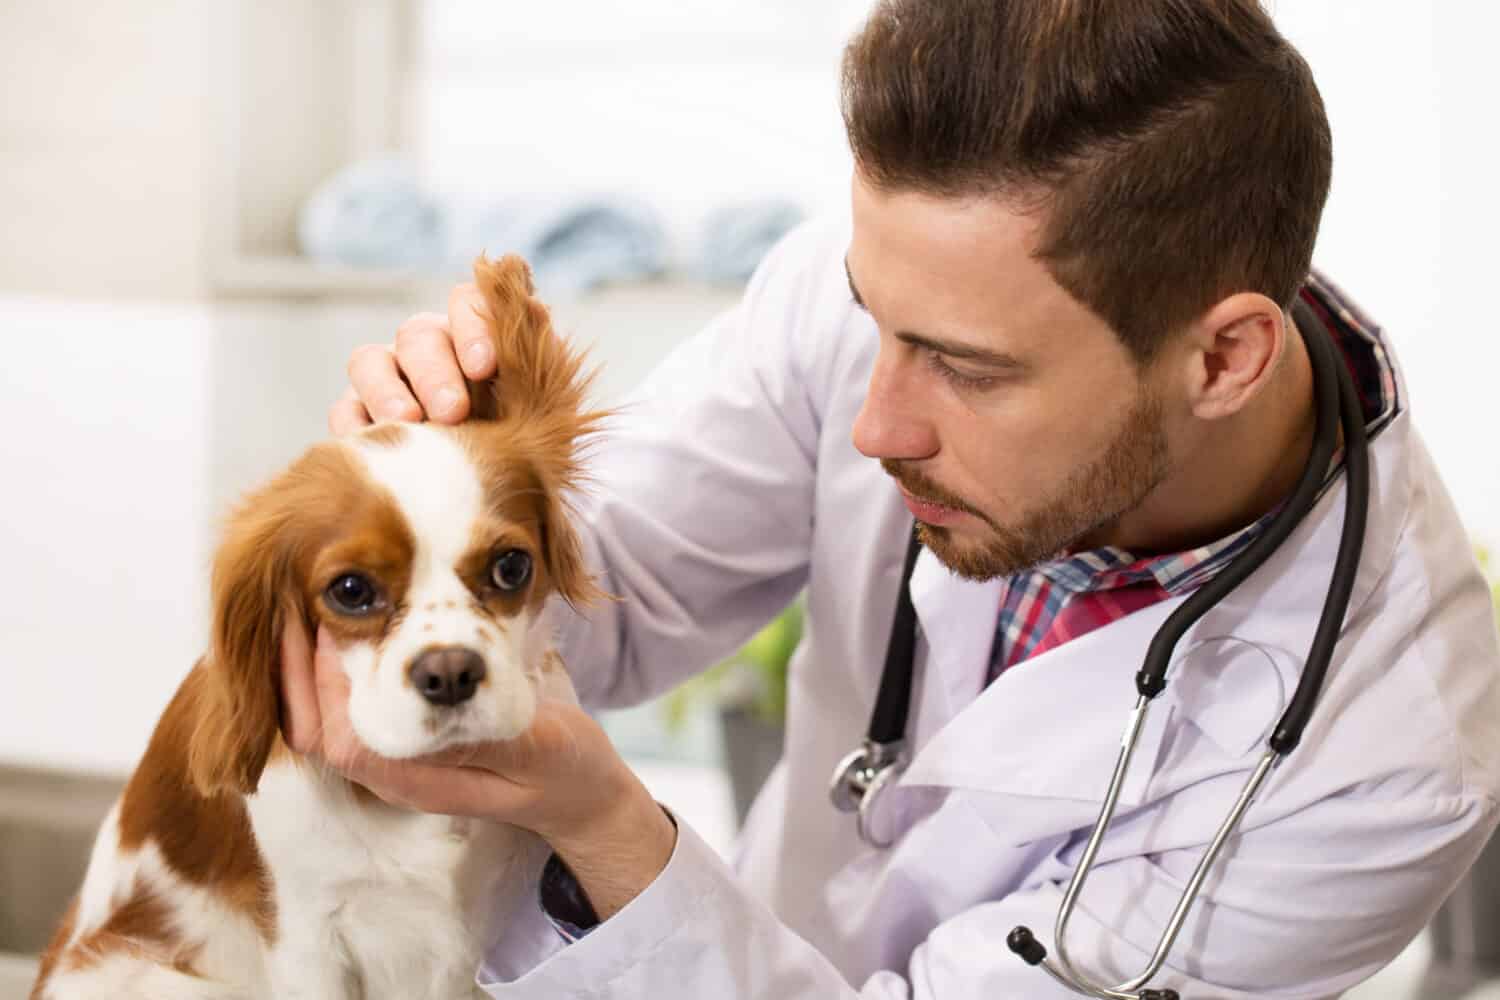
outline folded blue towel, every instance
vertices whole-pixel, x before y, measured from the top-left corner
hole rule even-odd
[[[406,267],[435,269],[441,260],[444,224],[440,206],[426,192],[410,165],[395,157],[358,162],[342,169],[318,187],[299,209],[298,238],[303,254],[316,260],[358,267]]]
[[[406,267],[468,278],[474,257],[517,252],[529,261],[538,289],[544,296],[572,297],[607,283],[636,281],[662,274],[669,258],[665,228],[655,209],[641,199],[622,195],[508,195],[478,199],[439,198],[428,192],[408,162],[394,156],[351,164],[320,185],[300,208],[297,233],[303,253],[312,259],[356,267]],[[766,198],[723,205],[704,220],[690,269],[697,278],[716,283],[741,284],[747,281],[766,252],[804,217],[799,205],[784,199]]]
[[[662,273],[667,258],[663,224],[650,206],[633,197],[601,195],[574,197],[545,195],[508,197],[492,200],[471,208],[449,204],[448,258],[464,273],[480,252],[494,257],[511,251],[522,255],[529,261],[539,293],[548,297],[573,296],[606,283],[638,280]]]
[[[699,250],[694,263],[694,270],[701,279],[716,283],[741,284],[747,282],[768,250],[803,219],[803,210],[790,200],[768,198],[725,205],[709,214],[700,227]]]

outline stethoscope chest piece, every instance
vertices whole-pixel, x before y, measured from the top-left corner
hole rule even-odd
[[[909,535],[897,590],[897,602],[880,682],[869,730],[861,745],[840,760],[831,777],[829,791],[831,802],[841,812],[857,814],[857,832],[864,842],[878,848],[890,847],[896,835],[882,836],[876,827],[874,807],[885,789],[899,778],[906,768],[905,739],[917,635],[917,622],[909,586],[921,546],[914,529]]]
[[[878,743],[867,739],[862,746],[846,755],[835,768],[829,787],[830,801],[839,812],[856,813],[858,835],[875,848],[889,847],[894,838],[880,836],[876,829],[874,807],[887,786],[896,780],[905,769],[904,742]]]

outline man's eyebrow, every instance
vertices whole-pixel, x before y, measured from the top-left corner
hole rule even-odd
[[[1009,353],[991,350],[959,342],[945,340],[908,331],[899,331],[893,335],[899,340],[910,345],[923,348],[954,359],[976,362],[990,367],[1020,371],[1027,369],[1027,364]],[[844,264],[851,295],[855,304],[862,309],[868,310],[860,296],[845,258]]]
[[[904,343],[929,350],[955,360],[971,361],[988,367],[1018,371],[1024,371],[1028,366],[1025,362],[1008,353],[975,346],[955,341],[948,341],[907,331],[899,331],[893,335]]]
[[[852,276],[846,256],[844,259],[844,266],[851,296],[855,304],[862,309],[866,309],[865,304],[861,298]]]

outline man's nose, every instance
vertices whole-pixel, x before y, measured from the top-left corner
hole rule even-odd
[[[913,460],[929,458],[937,451],[937,438],[930,411],[926,411],[920,391],[922,382],[909,371],[910,360],[893,359],[883,347],[872,372],[865,399],[853,425],[852,442],[857,450],[868,457],[878,459]]]
[[[414,687],[431,705],[454,706],[472,698],[480,682],[486,677],[487,671],[483,658],[474,650],[460,646],[431,647],[415,657],[409,668],[409,676]]]

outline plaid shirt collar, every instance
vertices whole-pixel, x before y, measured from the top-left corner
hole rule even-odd
[[[1115,589],[1153,579],[1168,594],[1176,595],[1190,592],[1257,535],[1267,519],[1263,519],[1211,544],[1187,551],[1163,556],[1138,558],[1125,549],[1109,546],[1088,550],[1037,565],[1031,571],[1046,577],[1054,586],[1067,593]]]

